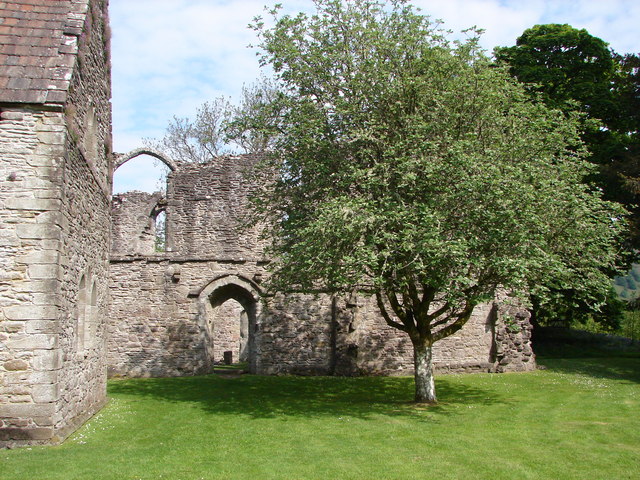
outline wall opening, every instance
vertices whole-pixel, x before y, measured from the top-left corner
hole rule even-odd
[[[153,224],[154,244],[154,252],[159,253],[167,251],[166,219],[166,210],[163,208],[155,208],[151,215]]]
[[[256,326],[257,301],[251,293],[241,286],[231,283],[217,288],[209,295],[208,300],[210,307],[207,317],[207,328],[210,337],[211,355],[210,361],[215,364],[222,364],[229,360],[234,364],[243,363],[252,364],[255,350],[255,344],[253,336]]]
[[[155,157],[145,154],[141,154],[131,158],[124,163],[116,167],[113,177],[113,193],[122,193],[132,191],[137,191],[150,193],[166,191],[166,182],[168,173],[170,169]]]
[[[76,340],[76,351],[80,352],[84,351],[85,345],[86,312],[87,310],[87,289],[86,284],[87,282],[84,273],[81,277],[79,284],[77,306]]]

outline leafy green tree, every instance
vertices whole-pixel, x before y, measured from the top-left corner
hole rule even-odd
[[[496,48],[494,54],[498,63],[508,65],[510,73],[526,85],[527,91],[534,97],[539,97],[549,106],[560,109],[568,114],[578,111],[585,114],[585,126],[582,137],[589,151],[588,160],[598,166],[582,181],[594,183],[603,190],[605,198],[621,203],[632,213],[630,220],[630,236],[623,241],[629,260],[635,256],[634,249],[640,248],[640,211],[636,205],[640,197],[640,164],[637,153],[639,122],[638,57],[633,55],[621,56],[612,52],[605,41],[591,35],[584,29],[576,29],[568,25],[550,24],[535,26],[524,31],[513,47]],[[533,299],[533,320],[540,324],[563,324],[569,327],[573,321],[581,321],[590,316],[607,327],[615,326],[621,315],[604,316],[601,311],[616,312],[620,309],[615,296],[603,294],[598,302],[589,296],[582,297],[581,292],[561,286],[555,293],[553,302],[544,302]]]
[[[509,65],[512,74],[520,81],[527,84],[529,90],[541,94],[545,102],[551,106],[565,110],[578,108],[585,110],[593,118],[608,119],[615,115],[611,86],[616,70],[616,65],[607,43],[600,39],[591,35],[584,29],[576,29],[566,24],[537,25],[524,31],[513,47],[495,48],[494,55],[498,61]]]
[[[512,47],[495,48],[494,54],[498,63],[508,65],[512,75],[525,84],[528,91],[535,96],[539,95],[548,105],[566,112],[582,111],[586,116],[585,128],[582,137],[590,153],[588,159],[599,167],[587,178],[604,190],[605,198],[622,203],[633,213],[630,246],[636,249],[640,248],[640,211],[636,206],[640,197],[640,75],[640,58],[636,55],[619,55],[612,52],[605,41],[591,35],[584,29],[577,29],[565,24],[537,25],[524,31]]]
[[[615,243],[624,227],[623,209],[603,200],[580,182],[587,169],[576,118],[531,101],[523,89],[503,68],[496,68],[478,46],[477,32],[470,30],[466,42],[453,42],[427,17],[402,0],[317,0],[315,15],[284,15],[275,7],[271,28],[258,17],[254,25],[259,37],[261,62],[273,69],[282,88],[270,107],[261,130],[274,132],[276,141],[260,172],[269,186],[257,192],[252,203],[272,242],[272,290],[350,292],[356,289],[374,295],[386,323],[408,334],[414,349],[416,402],[436,402],[432,368],[433,344],[461,329],[478,303],[492,299],[499,287],[515,293],[532,290],[543,299],[548,285],[567,285],[595,298],[611,287],[602,270],[616,266]]]

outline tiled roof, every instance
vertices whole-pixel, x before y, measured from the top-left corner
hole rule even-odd
[[[88,0],[24,0],[4,1],[0,0],[0,103],[58,104],[65,103],[77,51],[78,38],[82,32]]]

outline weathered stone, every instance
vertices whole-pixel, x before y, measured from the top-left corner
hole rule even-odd
[[[22,360],[11,360],[6,362],[5,362],[3,366],[5,370],[10,371],[15,371],[26,370],[29,368],[29,364],[26,361]]]
[[[49,224],[22,224],[17,226],[16,231],[18,237],[24,239],[59,239],[61,233],[58,226]]]
[[[0,285],[1,331],[9,337],[4,340],[0,368],[3,384],[12,391],[0,393],[4,425],[24,430],[24,434],[12,432],[10,443],[35,443],[70,433],[69,429],[78,425],[77,417],[85,418],[103,404],[106,392],[106,356],[105,349],[109,231],[109,210],[111,105],[108,58],[105,54],[106,4],[105,0],[78,0],[64,3],[64,7],[45,21],[42,9],[20,9],[20,19],[12,19],[24,42],[31,42],[30,32],[39,32],[33,48],[24,52],[46,51],[48,57],[39,52],[29,75],[52,73],[47,82],[31,82],[46,89],[55,86],[55,92],[14,92],[9,99],[1,86],[12,71],[0,68],[0,100],[3,104],[0,128],[0,269],[3,273]],[[71,18],[84,26],[86,12],[92,11],[91,26],[68,54],[60,47],[66,22]],[[37,108],[39,100],[67,102],[66,106]],[[34,406],[32,410],[5,410],[5,404],[11,407]],[[0,21],[5,15],[9,4],[0,2]],[[76,52],[83,54],[84,62],[75,62]],[[32,21],[47,25],[33,29]],[[55,65],[55,71],[48,72],[49,65]],[[52,48],[40,47],[50,41]],[[35,423],[45,429],[32,429]],[[14,78],[12,85],[21,86]]]
[[[17,305],[6,307],[4,309],[4,314],[8,320],[53,320],[57,318],[59,314],[59,308],[48,306],[37,306],[26,304],[28,305]]]

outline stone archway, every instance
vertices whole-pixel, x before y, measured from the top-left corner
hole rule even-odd
[[[200,324],[204,331],[206,349],[209,363],[213,365],[223,363],[226,351],[234,363],[241,362],[248,363],[250,372],[255,372],[257,367],[259,347],[258,328],[258,320],[261,308],[259,288],[255,283],[243,277],[235,275],[226,275],[217,278],[208,284],[199,295],[200,313]]]
[[[114,164],[114,172],[120,167],[130,160],[142,155],[147,155],[157,159],[163,163],[172,171],[178,170],[178,164],[165,154],[157,150],[150,148],[137,148],[125,154],[116,154],[116,158]]]

